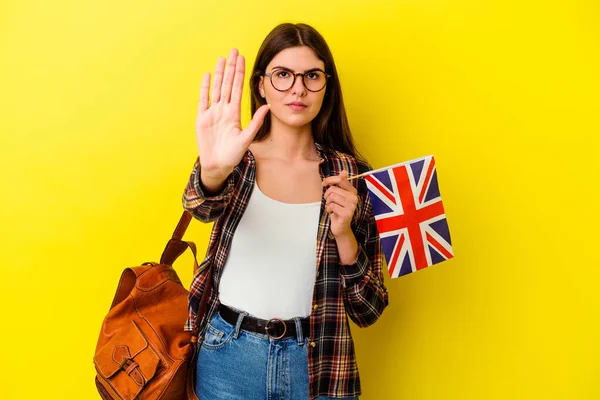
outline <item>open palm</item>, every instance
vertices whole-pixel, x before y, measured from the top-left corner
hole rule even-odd
[[[269,105],[264,105],[257,110],[252,120],[245,129],[242,129],[240,119],[241,111],[240,107],[245,73],[245,61],[243,56],[239,55],[237,49],[232,49],[225,69],[226,60],[222,57],[218,60],[214,76],[214,81],[211,88],[210,82],[211,78],[210,73],[206,73],[203,77],[200,90],[200,98],[196,123],[196,136],[201,165],[204,171],[209,171],[212,175],[227,176],[240,161],[260,128],[269,109]]]

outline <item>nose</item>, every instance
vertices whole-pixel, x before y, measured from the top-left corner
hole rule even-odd
[[[293,85],[291,89],[291,93],[294,95],[298,95],[303,96],[306,94],[306,89],[304,85],[304,79],[303,75],[299,74],[297,74],[295,78],[296,78]]]

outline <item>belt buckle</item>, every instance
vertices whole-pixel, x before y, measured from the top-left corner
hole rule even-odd
[[[273,318],[269,320],[265,326],[266,335],[275,340],[278,340],[284,337],[287,331],[287,326],[285,322],[281,319],[277,318]],[[277,336],[272,336],[269,332],[269,324],[274,321],[281,322],[284,328],[283,332],[280,336],[276,337]]]

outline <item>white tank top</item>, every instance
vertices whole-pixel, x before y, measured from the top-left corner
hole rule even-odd
[[[321,202],[295,204],[283,203],[270,198],[263,194],[255,182],[248,205],[235,231],[219,285],[219,296],[221,303],[245,311],[254,316],[265,319],[277,318],[284,319],[308,316],[311,310],[316,271],[316,244]]]

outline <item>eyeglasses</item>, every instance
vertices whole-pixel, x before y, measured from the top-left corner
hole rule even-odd
[[[324,89],[328,80],[332,76],[319,69],[310,70],[304,73],[294,73],[293,71],[285,69],[277,69],[270,73],[265,73],[264,76],[269,77],[272,85],[277,90],[283,92],[288,90],[294,86],[297,76],[302,76],[304,86],[309,91],[314,92],[318,92]]]

